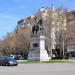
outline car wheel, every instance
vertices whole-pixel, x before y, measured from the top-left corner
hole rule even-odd
[[[16,67],[18,64],[15,64]]]

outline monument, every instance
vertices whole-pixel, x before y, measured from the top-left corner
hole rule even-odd
[[[36,20],[38,18],[33,19],[35,20],[35,25],[33,25],[32,29],[31,34],[30,47],[28,56],[28,60],[33,61],[49,61],[49,56],[48,58],[47,50],[45,48],[45,37],[43,33],[42,19],[40,19],[37,23]]]

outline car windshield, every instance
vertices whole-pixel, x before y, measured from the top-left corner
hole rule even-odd
[[[15,60],[11,57],[5,57],[5,60],[13,61]]]

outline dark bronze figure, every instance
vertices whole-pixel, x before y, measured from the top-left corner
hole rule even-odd
[[[35,24],[32,28],[32,33],[37,35],[38,31],[41,30],[42,30],[42,25],[43,23],[41,18],[37,23],[36,19],[37,21],[37,17],[35,17],[34,20],[35,20]]]
[[[39,31],[39,26],[38,25],[34,25],[32,28],[32,33],[37,35],[38,29]]]

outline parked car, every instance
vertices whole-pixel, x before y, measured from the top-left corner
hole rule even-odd
[[[11,57],[7,56],[3,56],[1,57],[0,58],[0,65],[3,66],[17,66],[18,64],[16,60]]]
[[[21,55],[16,55],[14,59],[19,60],[27,60],[28,56],[26,54],[25,56]]]
[[[66,57],[66,59],[73,59],[74,58],[75,60],[75,51],[69,51],[65,53]]]

